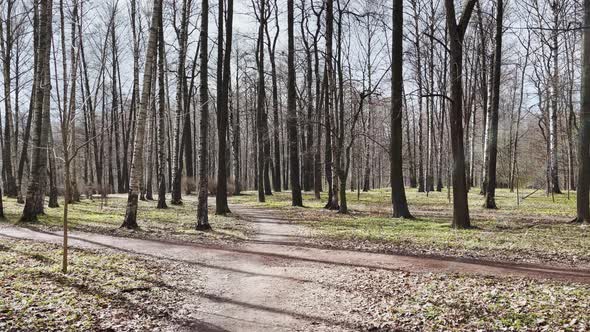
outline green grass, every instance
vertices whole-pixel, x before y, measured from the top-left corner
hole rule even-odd
[[[406,190],[410,209],[417,219],[411,220],[390,219],[391,205],[391,192],[385,188],[364,193],[348,192],[347,197],[351,215],[342,215],[322,209],[326,195],[322,194],[322,200],[316,200],[311,193],[304,194],[304,209],[290,207],[290,193],[277,193],[268,197],[266,203],[257,203],[255,193],[233,198],[232,202],[273,208],[291,219],[302,221],[313,229],[315,234],[325,239],[334,240],[334,246],[340,242],[355,241],[344,245],[358,248],[443,254],[477,256],[522,261],[550,261],[554,263],[583,264],[590,266],[590,228],[567,223],[575,214],[575,192],[570,193],[569,200],[567,194],[548,196],[542,191],[524,190],[520,192],[520,198],[532,194],[517,204],[516,194],[500,188],[497,193],[497,211],[483,208],[484,199],[476,188],[469,193],[469,206],[474,228],[469,230],[456,230],[451,228],[452,207],[446,189],[442,192],[419,193],[414,189]]]
[[[451,228],[448,220],[427,219],[405,220],[397,220],[389,218],[371,217],[362,217],[358,218],[329,218],[320,222],[311,222],[307,224],[319,231],[321,235],[340,240],[363,240],[386,243],[399,248],[412,247],[426,251],[447,252],[458,254],[467,252],[492,256],[503,256],[515,259],[528,259],[532,257],[542,258],[547,257],[558,261],[562,259],[571,263],[582,261],[588,263],[590,254],[590,229],[564,223],[554,224],[522,225],[521,223],[488,221],[474,221],[475,228],[470,230],[456,230]]]
[[[156,209],[157,201],[140,201],[138,209],[138,222],[140,230],[131,232],[119,229],[123,221],[126,207],[126,196],[115,195],[103,200],[96,198],[92,200],[84,199],[77,203],[69,205],[69,227],[75,230],[104,233],[123,233],[127,236],[152,237],[158,238],[167,237],[173,237],[187,240],[207,238],[214,239],[246,239],[250,229],[245,222],[231,215],[225,216],[216,216],[211,209],[208,217],[213,229],[209,232],[195,231],[196,215],[196,198],[192,196],[184,196],[184,205],[174,206],[169,204],[167,209]],[[63,228],[63,201],[60,200],[60,208],[45,208],[46,215],[39,217],[39,222],[30,226],[38,226],[56,230]],[[15,199],[4,198],[4,206],[7,222],[18,223],[24,205],[17,203]]]
[[[576,195],[574,191],[569,194],[551,195],[547,196],[543,190],[536,191],[529,189],[520,190],[519,195],[521,199],[517,202],[516,192],[511,193],[506,189],[498,189],[496,195],[497,210],[483,209],[484,197],[479,194],[479,188],[473,188],[468,195],[470,212],[476,216],[483,213],[491,215],[495,214],[502,215],[515,213],[522,216],[549,217],[574,217],[576,205]],[[352,210],[378,212],[389,212],[391,208],[391,189],[377,189],[358,194],[357,192],[347,191],[347,204]],[[419,193],[416,189],[406,188],[407,199],[411,211],[435,211],[451,213],[452,203],[449,199],[449,194],[446,188],[441,192]],[[258,203],[256,192],[247,192],[242,195],[230,198],[231,202],[280,209],[291,208],[290,192],[283,192],[275,193],[271,196],[266,196],[266,203]],[[311,208],[323,207],[327,197],[327,193],[323,191],[321,200],[314,199],[314,194],[306,191],[303,195],[304,205]],[[452,191],[450,197],[452,201]]]
[[[149,327],[150,321],[156,319],[143,309],[142,318],[132,317],[144,300],[159,301],[161,293],[161,275],[167,269],[162,265],[139,258],[109,251],[70,249],[70,267],[68,275],[61,273],[61,247],[56,245],[1,238],[0,243],[0,330],[64,330],[95,330],[115,323],[115,320],[139,320],[139,326]]]

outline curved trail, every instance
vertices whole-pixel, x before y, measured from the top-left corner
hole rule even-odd
[[[173,329],[188,331],[336,331],[359,330],[354,322],[362,319],[361,314],[350,310],[354,303],[349,303],[347,297],[351,295],[330,284],[331,277],[364,268],[391,271],[476,274],[502,277],[511,276],[590,283],[590,271],[562,269],[545,266],[508,264],[482,261],[396,255],[315,248],[299,242],[301,226],[273,216],[272,210],[249,208],[233,205],[231,210],[253,224],[254,236],[240,245],[206,245],[117,237],[91,233],[71,232],[70,245],[78,247],[115,249],[136,254],[182,262],[197,265],[207,278],[204,289],[193,303],[187,303],[179,314],[188,318],[189,323]],[[0,225],[0,236],[50,242],[59,242],[61,234],[45,232],[12,226]]]

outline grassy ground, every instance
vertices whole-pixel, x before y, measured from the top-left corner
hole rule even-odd
[[[122,331],[175,330],[191,321],[186,308],[198,305],[203,276],[194,266],[159,260],[151,260],[107,250],[70,249],[70,273],[64,276],[60,271],[61,248],[56,245],[1,238],[0,243],[0,331],[70,330],[75,331]],[[356,314],[359,331],[463,331],[467,330],[496,331],[584,331],[590,328],[590,288],[586,285],[536,281],[519,278],[476,277],[465,275],[420,273],[361,268],[352,270],[341,267],[320,267],[315,275],[317,282],[338,296],[342,310],[338,315],[345,316]]]
[[[61,274],[61,248],[57,245],[2,238],[0,242],[0,331],[11,331],[67,330],[76,331],[101,330],[150,330],[157,329],[168,324],[179,303],[188,295],[183,292],[179,292],[176,287],[190,281],[196,290],[199,286],[200,274],[195,268],[186,265],[149,260],[106,250],[92,250],[70,249],[70,270],[67,275]]]
[[[325,200],[316,200],[310,193],[304,194],[305,209],[290,207],[290,193],[277,193],[267,198],[267,203],[257,203],[254,193],[232,198],[232,202],[275,208],[289,218],[305,221],[320,237],[322,244],[360,249],[386,251],[402,251],[414,253],[451,255],[467,257],[471,256],[513,261],[544,262],[590,267],[590,228],[567,223],[575,214],[575,192],[568,199],[566,194],[547,197],[544,192],[527,190],[519,193],[521,198],[532,194],[517,204],[515,194],[505,190],[498,190],[497,200],[498,210],[483,209],[483,197],[473,190],[469,195],[470,209],[474,228],[470,230],[455,230],[451,228],[452,205],[448,202],[448,192],[417,193],[415,189],[409,189],[407,194],[410,208],[416,219],[412,220],[398,220],[389,218],[391,194],[386,190],[377,190],[360,194],[349,192],[348,199],[351,215],[341,215],[322,209]]]
[[[125,215],[126,201],[126,195],[114,195],[105,200],[96,198],[92,200],[84,199],[79,203],[69,205],[69,223],[70,229],[90,232],[105,233],[113,235],[129,236],[145,238],[174,239],[189,241],[216,240],[237,240],[247,238],[249,231],[248,224],[232,215],[224,216],[217,216],[210,209],[209,218],[213,230],[209,232],[201,232],[194,229],[196,221],[196,196],[184,196],[184,205],[174,206],[169,204],[168,209],[156,209],[156,201],[140,201],[138,209],[138,223],[141,229],[134,231],[119,229]],[[46,215],[39,217],[39,223],[28,225],[32,227],[40,227],[52,230],[61,230],[63,223],[63,207],[58,208],[45,208]],[[23,205],[17,204],[15,199],[4,198],[4,206],[7,222],[16,223],[21,216]],[[60,201],[60,207],[64,203]]]

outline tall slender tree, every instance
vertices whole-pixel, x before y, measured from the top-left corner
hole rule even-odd
[[[13,163],[16,159],[17,146],[16,142],[19,137],[13,137],[15,131],[13,127],[14,121],[13,117],[11,82],[12,82],[11,71],[11,67],[14,42],[14,32],[12,26],[12,13],[15,2],[14,0],[6,0],[6,23],[4,28],[2,23],[0,23],[0,55],[2,58],[4,94],[5,117],[4,138],[4,146],[2,158],[3,160],[3,169],[5,181],[4,186],[6,195],[10,197],[16,197],[17,193],[16,176],[15,178]]]
[[[580,121],[578,149],[578,171],[577,196],[576,200],[577,206],[577,216],[575,221],[582,223],[590,223],[589,193],[590,185],[590,0],[584,0],[584,25],[582,53],[582,65]]]
[[[157,137],[158,135],[157,153],[158,167],[157,171],[158,187],[158,196],[157,209],[167,209],[166,198],[166,179],[165,168],[166,162],[164,145],[165,147],[166,115],[165,64],[165,42],[163,29],[160,29],[159,33],[158,46],[158,111],[157,115],[158,121]],[[162,17],[160,17],[160,26],[163,26]]]
[[[328,199],[325,208],[335,210],[339,209],[337,193],[334,191],[333,174],[333,162],[332,139],[333,141],[331,114],[333,106],[334,95],[333,68],[333,46],[334,16],[333,1],[326,1],[326,29],[326,47],[324,81],[323,85],[325,103],[324,110],[325,150],[325,160],[324,164],[326,177],[328,188]]]
[[[52,0],[41,0],[38,7],[39,13],[38,15],[39,19],[38,26],[39,40],[36,48],[36,52],[38,59],[34,74],[37,84],[33,85],[34,106],[33,111],[34,118],[32,143],[33,147],[29,182],[24,206],[21,221],[28,222],[33,222],[37,220],[37,216],[44,213],[44,205],[45,189],[47,174],[47,146],[50,121],[50,116],[49,103],[51,86],[50,79],[50,60],[52,21]]]
[[[218,88],[217,113],[218,153],[218,163],[216,199],[216,214],[222,215],[231,212],[228,205],[227,192],[227,173],[228,169],[227,164],[227,149],[229,102],[229,91],[231,76],[230,68],[231,62],[232,39],[233,29],[233,0],[227,0],[227,13],[224,13],[223,6],[223,0],[220,0],[219,13],[218,59],[218,66],[222,68],[218,71]],[[226,26],[225,45],[223,45],[223,26],[224,16],[226,21]]]
[[[208,0],[202,0],[201,9],[201,20],[200,43],[201,50],[200,55],[200,85],[199,89],[200,99],[200,111],[201,115],[200,122],[199,162],[199,177],[198,194],[197,219],[196,230],[207,230],[211,229],[208,219],[208,171],[209,155],[208,148],[209,140],[208,135],[209,115],[208,80],[208,28],[209,4]]]
[[[178,57],[176,95],[176,122],[174,138],[174,149],[172,165],[173,171],[171,202],[174,206],[182,204],[182,192],[183,154],[187,165],[187,175],[190,179],[186,182],[188,191],[193,174],[192,166],[189,170],[189,164],[192,165],[192,156],[190,116],[188,109],[189,104],[186,77],[186,58],[188,38],[188,19],[190,11],[191,0],[183,0],[182,6],[180,26],[175,28],[178,41]]]
[[[402,146],[403,144],[402,112],[403,106],[403,76],[402,72],[403,68],[403,0],[393,0],[392,19],[392,47],[391,108],[390,121],[391,119],[390,150],[390,173],[392,192],[393,217],[413,218],[409,211],[407,203],[404,185],[403,174]]]
[[[137,219],[138,199],[140,192],[140,185],[144,170],[143,167],[144,162],[143,158],[145,137],[145,125],[150,102],[154,72],[156,66],[157,44],[160,26],[162,11],[162,0],[154,0],[153,5],[151,23],[149,34],[148,45],[146,50],[146,54],[142,92],[137,117],[137,122],[133,145],[133,153],[130,174],[130,181],[127,205],[125,218],[121,227],[131,229],[138,228]]]
[[[453,160],[454,161],[452,178],[453,182],[453,216],[452,227],[462,229],[471,227],[469,214],[467,193],[468,189],[466,181],[463,127],[463,44],[465,33],[471,17],[476,0],[468,0],[465,4],[462,14],[457,22],[454,0],[445,0],[447,27],[449,33],[450,73],[450,85],[451,95],[450,110],[451,144]]]
[[[503,9],[503,0],[497,0],[496,17],[496,30],[494,58],[494,66],[492,76],[492,93],[491,104],[489,112],[489,123],[487,151],[487,165],[488,169],[487,174],[488,179],[485,188],[485,200],[484,207],[492,209],[496,208],[495,196],[497,172],[498,136],[498,127],[501,71],[502,61]]]
[[[289,151],[289,159],[290,167],[289,171],[292,194],[292,206],[303,206],[300,179],[299,156],[299,144],[296,103],[297,103],[296,89],[295,60],[295,56],[294,17],[294,7],[293,0],[287,0],[288,18],[288,89],[287,112],[287,124]]]
[[[267,162],[265,150],[265,126],[266,116],[265,105],[266,101],[265,90],[264,55],[264,34],[266,22],[266,0],[260,0],[258,6],[258,15],[259,25],[256,57],[258,72],[257,101],[256,104],[256,130],[258,157],[257,158],[257,180],[258,202],[265,202],[265,166]]]

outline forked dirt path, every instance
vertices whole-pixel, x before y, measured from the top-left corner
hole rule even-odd
[[[240,245],[223,245],[215,246],[117,237],[91,233],[71,232],[70,243],[74,247],[109,248],[146,256],[194,264],[205,274],[206,282],[203,290],[194,301],[183,303],[180,311],[176,314],[183,317],[184,326],[170,326],[171,330],[200,331],[351,331],[359,330],[355,322],[362,321],[362,314],[354,310],[355,303],[349,299],[350,295],[330,282],[333,277],[345,275],[359,269],[376,269],[395,272],[403,271],[407,272],[460,273],[505,277],[513,276],[577,282],[590,284],[590,271],[561,269],[547,266],[524,265],[427,257],[419,257],[316,248],[300,242],[301,226],[272,215],[274,211],[233,205],[232,211],[253,223],[254,236]],[[0,225],[0,237],[20,238],[59,243],[61,234],[41,232],[27,228]]]

